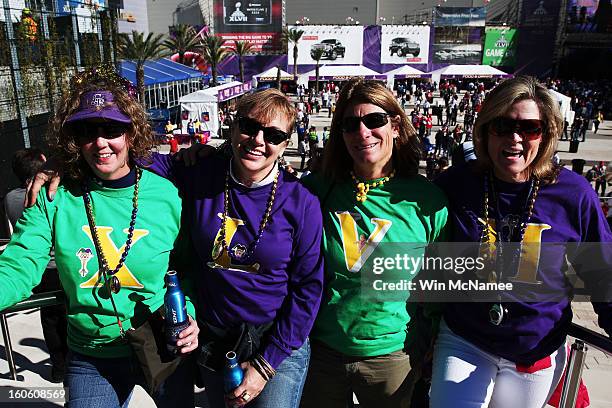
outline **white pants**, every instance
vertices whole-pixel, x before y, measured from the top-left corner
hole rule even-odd
[[[482,350],[463,338],[453,333],[442,320],[434,351],[432,379],[430,394],[430,408],[483,408],[487,407],[502,408],[539,408],[544,407],[555,389],[563,373],[566,361],[567,351],[565,343],[551,355],[551,367],[531,373],[518,372],[515,363]]]

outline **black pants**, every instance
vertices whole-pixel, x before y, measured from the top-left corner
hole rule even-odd
[[[60,304],[41,308],[40,315],[43,332],[43,336],[49,352],[52,365],[59,370],[64,370],[66,366],[66,358],[68,350],[67,341],[67,325],[66,308],[65,304]],[[62,289],[59,278],[57,269],[47,269],[44,274],[40,284],[33,289],[33,293],[41,293],[58,290]]]

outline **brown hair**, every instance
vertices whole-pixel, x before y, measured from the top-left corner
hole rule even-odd
[[[474,125],[473,138],[477,160],[477,164],[481,170],[490,170],[493,165],[488,153],[488,133],[490,124],[492,120],[506,114],[515,103],[525,100],[532,100],[537,104],[541,120],[545,123],[545,127],[537,155],[527,170],[529,174],[537,177],[543,182],[547,183],[554,182],[558,173],[552,162],[552,158],[557,148],[557,143],[560,135],[563,130],[563,122],[557,100],[535,77],[522,76],[506,80],[493,89],[485,99]]]
[[[286,119],[288,124],[287,131],[291,134],[297,114],[295,108],[286,95],[277,89],[272,88],[250,94],[241,98],[237,105],[237,116],[248,116],[264,123],[272,121],[278,114]]]
[[[104,90],[111,92],[114,97],[114,102],[125,114],[131,118],[131,129],[125,136],[129,151],[129,157],[132,164],[135,160],[144,161],[150,159],[150,151],[156,144],[151,128],[147,120],[147,116],[142,105],[132,98],[116,78],[101,74],[97,75],[91,71],[75,75],[71,82],[71,91],[58,103],[55,115],[51,118],[46,138],[53,155],[59,166],[68,177],[78,180],[82,179],[91,173],[91,169],[84,159],[79,145],[76,140],[71,126],[65,122],[79,108],[81,95],[89,91]]]
[[[342,121],[345,111],[351,104],[368,103],[379,106],[393,118],[394,124],[398,127],[399,135],[396,139],[393,147],[392,158],[395,171],[399,176],[410,176],[418,173],[418,167],[421,154],[417,133],[393,94],[381,83],[376,81],[368,81],[361,79],[352,79],[340,91],[330,130],[330,136],[324,150],[322,169],[324,175],[332,180],[340,181],[349,177],[350,172],[353,168],[353,161],[347,149],[343,138]]]

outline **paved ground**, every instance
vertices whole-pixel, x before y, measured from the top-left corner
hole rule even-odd
[[[40,326],[38,309],[9,315],[8,319],[16,364],[18,368],[19,381],[9,380],[9,371],[5,357],[5,344],[0,344],[0,407],[21,406],[15,403],[2,402],[8,394],[8,391],[28,387],[49,387],[58,388],[59,386],[48,381],[50,374],[50,363]],[[594,349],[588,351],[583,377],[584,381],[588,388],[591,399],[591,406],[595,408],[612,408],[612,357]],[[612,122],[604,122],[598,135],[588,132],[586,143],[581,143],[577,154],[568,153],[568,142],[560,142],[560,155],[565,164],[576,158],[586,159],[588,164],[601,160],[608,162],[612,159]],[[603,333],[597,326],[596,317],[590,303],[579,303],[575,302],[573,306],[575,323]],[[131,401],[130,407],[151,407],[155,405],[143,390],[138,387]],[[295,133],[292,138],[292,142],[285,155],[295,168],[299,168],[299,158],[296,151],[297,139]],[[324,126],[330,126],[326,111],[318,115],[313,115],[311,122],[319,131]],[[196,406],[206,407],[204,390],[196,390],[197,399]],[[39,407],[53,407],[62,404],[48,402],[29,405]],[[212,144],[219,145],[221,140],[213,140]],[[162,147],[161,151],[167,151],[167,147]]]

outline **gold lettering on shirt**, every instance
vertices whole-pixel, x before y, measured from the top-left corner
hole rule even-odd
[[[113,227],[101,226],[97,226],[96,229],[98,232],[101,248],[110,268],[114,268],[119,262],[122,254],[125,249],[125,243],[119,248],[117,248],[110,235],[113,230]],[[121,287],[134,288],[142,288],[144,287],[132,273],[125,262],[115,276],[120,280]],[[97,286],[101,286],[103,282],[100,275],[100,271],[98,269],[93,276],[85,282],[80,285],[81,288],[91,288]],[[132,247],[138,243],[138,241],[149,234],[149,230],[139,229],[135,229],[134,232],[131,245]],[[82,231],[86,234],[93,244],[93,240],[89,226],[83,226]],[[123,230],[126,235],[128,232],[128,227]]]
[[[356,222],[352,214],[346,211],[335,213],[340,222],[344,255],[347,269],[351,272],[358,273],[361,268],[382,240],[392,225],[392,221],[379,218],[371,218],[370,221],[375,227],[371,234],[366,239],[365,235],[359,236]]]
[[[212,260],[206,264],[211,268],[219,268],[228,269],[251,273],[258,273],[260,266],[258,262],[250,265],[237,265],[233,263],[226,249],[222,249],[217,243],[220,243],[221,227],[217,233],[214,240],[215,244],[213,247],[211,255]],[[227,245],[231,251],[232,245],[232,240],[239,226],[245,225],[244,221],[238,218],[226,217],[225,228],[225,238]],[[218,217],[223,220],[223,214],[219,213]]]

